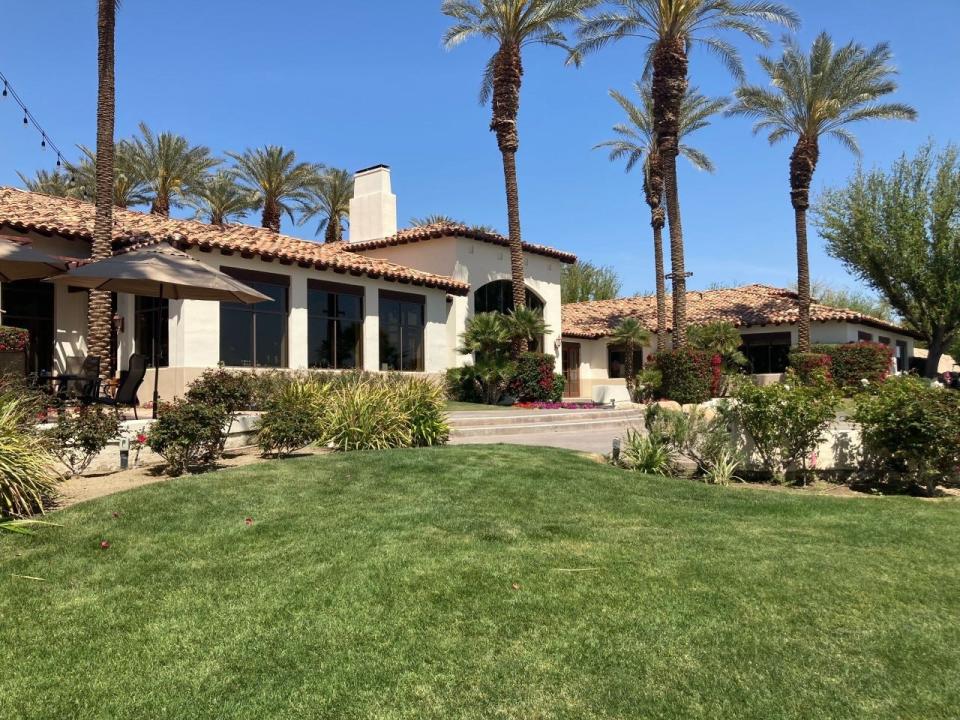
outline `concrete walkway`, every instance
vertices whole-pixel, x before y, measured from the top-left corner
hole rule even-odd
[[[451,438],[450,445],[481,444],[510,444],[560,448],[599,454],[610,454],[613,440],[624,435],[625,428],[582,432],[527,432],[519,434],[501,434],[462,438]]]

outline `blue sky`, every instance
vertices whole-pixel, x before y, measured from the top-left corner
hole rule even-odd
[[[131,134],[142,119],[156,130],[174,130],[219,152],[274,142],[295,149],[302,158],[353,169],[379,163],[391,164],[402,225],[412,216],[443,212],[475,223],[506,227],[502,172],[494,136],[488,132],[489,111],[477,103],[480,74],[493,46],[475,41],[447,53],[439,42],[448,20],[439,13],[439,0],[369,0],[344,3],[331,0],[276,0],[268,5],[252,0],[124,0],[117,26],[117,137]],[[627,175],[592,146],[608,137],[620,111],[607,96],[608,88],[628,89],[641,72],[642,45],[634,40],[590,57],[580,70],[564,67],[562,53],[550,48],[529,48],[521,106],[519,172],[524,239],[575,251],[581,258],[618,267],[626,293],[653,287],[650,233],[639,175]],[[681,199],[691,286],[698,289],[714,282],[764,282],[787,286],[795,276],[793,223],[786,182],[790,143],[770,148],[763,139],[753,137],[747,120],[719,118],[695,137],[695,144],[710,154],[719,169],[711,176],[681,165]],[[939,142],[954,141],[960,98],[950,84],[960,73],[960,4],[954,0],[921,0],[908,7],[895,0],[794,0],[789,3],[804,19],[799,39],[806,45],[823,28],[839,41],[890,42],[901,71],[899,99],[919,109],[920,121],[872,123],[857,127],[866,166],[885,165],[932,137]],[[94,145],[96,81],[95,0],[6,3],[0,67],[52,137],[69,155],[76,143]],[[0,106],[0,184],[19,185],[16,170],[28,174],[55,161],[7,98]],[[825,144],[814,189],[841,183],[855,170],[857,160],[838,145]],[[734,83],[712,57],[694,53],[690,78],[705,94],[729,95]],[[813,276],[841,286],[855,286],[839,264],[827,257],[816,234],[811,237]],[[754,58],[760,47],[734,38],[747,60],[749,79],[762,82]],[[314,228],[285,224],[284,232],[312,238]]]

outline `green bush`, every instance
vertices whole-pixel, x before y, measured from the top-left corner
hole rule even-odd
[[[682,404],[701,403],[709,399],[712,374],[710,353],[691,348],[681,348],[675,350],[658,352],[655,356],[656,368],[661,372],[661,392],[664,397]]]
[[[642,369],[637,375],[634,382],[632,397],[635,402],[648,402],[656,399],[660,397],[662,382],[662,373],[654,367]]]
[[[865,462],[869,469],[895,472],[924,487],[931,495],[940,481],[956,477],[960,468],[960,393],[931,386],[928,382],[912,376],[899,376],[887,380],[879,385],[874,393],[858,396],[854,419],[861,425]]]
[[[322,425],[323,407],[329,391],[329,384],[318,380],[298,380],[289,383],[279,389],[273,397],[268,400],[258,425],[258,444],[263,453],[284,457],[319,440],[322,435]]]
[[[700,408],[692,408],[688,411],[667,409],[657,405],[651,405],[645,413],[645,426],[651,434],[662,437],[674,455],[684,458],[695,464],[699,475],[709,477],[719,459],[726,454],[734,453],[735,448],[726,419],[718,413],[712,415]]]
[[[165,460],[167,474],[178,476],[197,466],[209,464],[219,457],[225,425],[229,422],[229,414],[222,405],[190,402],[178,399],[170,403],[162,404],[158,410],[158,418],[150,428],[147,438],[147,445]]]
[[[43,431],[52,451],[68,470],[71,475],[81,475],[111,440],[118,437],[120,433],[120,423],[118,414],[115,409],[107,409],[97,405],[82,407],[75,411],[66,411],[58,414],[52,428]]]
[[[412,446],[413,441],[412,430],[406,416],[397,399],[395,389],[382,378],[362,373],[346,373],[332,383],[321,417],[322,437],[323,441],[342,451],[383,449]]]
[[[233,414],[246,410],[252,409],[259,379],[253,373],[229,371],[223,368],[207,369],[200,377],[191,383],[186,393],[186,399],[190,402],[222,406],[226,412]]]
[[[795,469],[806,469],[811,456],[825,437],[827,428],[836,415],[838,399],[834,389],[825,381],[808,384],[801,383],[792,371],[788,371],[784,382],[761,387],[748,380],[740,381],[735,392],[735,401],[725,406],[724,414],[752,440],[764,470],[779,482],[785,480],[787,471]]]
[[[508,391],[517,401],[524,402],[544,401],[551,402],[558,402],[562,397],[565,383],[563,377],[555,372],[556,360],[553,355],[538,353],[528,352],[521,354],[517,361],[513,374],[508,383]]]
[[[448,398],[454,401],[476,403],[482,403],[484,399],[478,385],[474,366],[469,365],[464,367],[450,368],[445,373],[445,387]]]
[[[893,350],[889,346],[872,342],[860,342],[838,345],[818,345],[813,348],[815,353],[824,354],[830,356],[830,374],[835,385],[846,391],[855,391],[861,388],[864,380],[871,384],[879,383],[889,375]]]
[[[645,434],[634,428],[628,428],[625,434],[620,454],[613,463],[620,467],[651,475],[671,475],[674,471],[671,450],[665,438],[654,431]]]
[[[55,461],[42,438],[38,434],[26,431],[26,427],[32,422],[31,409],[15,398],[5,398],[0,401],[0,517],[16,517],[42,511],[46,502],[56,494],[56,484],[58,479],[52,469]]]
[[[393,396],[403,413],[410,428],[412,446],[423,447],[445,444],[449,437],[449,427],[446,414],[443,390],[438,384],[426,378],[395,375],[387,377],[387,382],[392,385]]]
[[[818,352],[802,352],[794,351],[789,354],[789,365],[796,374],[798,379],[805,383],[823,380],[832,381],[831,368],[831,355]]]

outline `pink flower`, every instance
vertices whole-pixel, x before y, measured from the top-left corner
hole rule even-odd
[[[110,543],[105,540],[100,543],[100,548],[101,550],[105,550],[110,548]]]

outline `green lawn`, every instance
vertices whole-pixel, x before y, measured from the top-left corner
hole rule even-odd
[[[960,707],[960,503],[897,498],[835,499],[630,475],[565,451],[498,446],[465,447],[327,456],[267,463],[142,488],[59,512],[34,537],[0,536],[0,717],[21,718],[679,718],[830,718],[956,718]]]

